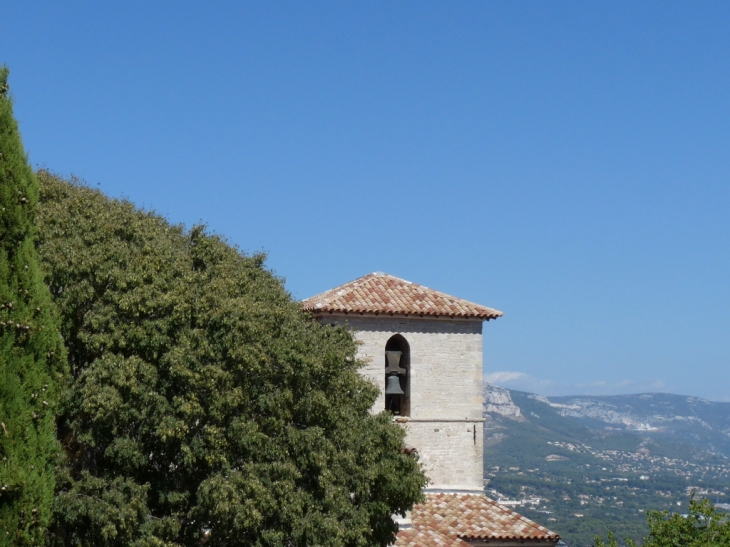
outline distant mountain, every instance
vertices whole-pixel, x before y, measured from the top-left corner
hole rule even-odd
[[[688,452],[713,454],[730,458],[730,403],[712,402],[701,398],[659,393],[607,396],[573,396],[547,397],[485,385],[484,390],[485,404],[484,408],[485,416],[499,416],[523,422],[534,420],[537,411],[552,417],[550,422],[561,430],[569,429],[581,438],[585,435],[604,438],[612,437],[627,439],[622,433],[632,433],[633,437],[648,445],[674,446],[686,456]],[[583,430],[574,429],[576,425],[585,426]],[[557,416],[569,419],[567,421],[557,420]],[[539,425],[545,426],[545,419]]]
[[[683,511],[691,490],[720,504],[730,503],[730,403],[714,403],[697,398],[663,394],[598,397],[591,396],[547,397],[485,385],[484,434],[485,475],[489,495],[516,505],[518,511],[560,533],[570,546],[590,546],[594,535],[614,530],[620,538],[629,537],[638,539],[646,532],[645,511],[649,509]]]
[[[636,395],[551,397],[542,399],[564,416],[572,418],[589,427],[602,428],[606,430],[617,429],[625,431],[634,431],[648,437],[671,442],[686,443],[700,450],[723,455],[730,458],[730,403],[711,402],[701,398],[659,393],[646,393]]]

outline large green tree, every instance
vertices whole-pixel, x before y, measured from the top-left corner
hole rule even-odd
[[[649,534],[642,539],[641,546],[646,547],[730,547],[730,520],[727,514],[719,512],[707,499],[696,500],[693,496],[690,500],[687,514],[671,513],[667,511],[648,511],[647,516],[647,521],[649,528]],[[594,547],[618,547],[619,543],[612,534],[609,534],[608,543],[597,537],[594,543]],[[638,543],[628,538],[625,543],[629,547],[636,547]]]
[[[49,524],[55,484],[54,469],[59,449],[55,431],[55,411],[57,407],[57,385],[64,374],[64,350],[49,291],[44,282],[35,248],[35,214],[38,197],[38,183],[25,155],[9,94],[7,68],[0,66],[0,545],[41,545],[45,543],[45,531]]]
[[[54,534],[59,545],[150,546],[154,545],[363,546],[387,545],[397,529],[390,515],[406,511],[419,499],[426,480],[416,459],[402,452],[404,433],[387,415],[370,414],[377,389],[359,376],[353,337],[344,329],[321,326],[306,316],[264,264],[263,255],[247,256],[199,227],[187,232],[160,217],[46,173],[40,173],[42,192],[40,253],[49,274],[48,282],[61,312],[73,383],[61,424],[69,473],[58,497]]]

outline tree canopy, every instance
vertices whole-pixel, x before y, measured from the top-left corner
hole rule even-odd
[[[59,451],[55,428],[55,415],[58,397],[57,384],[62,383],[65,369],[65,354],[50,293],[44,283],[35,248],[35,215],[38,198],[38,182],[27,160],[14,116],[9,92],[7,68],[0,67],[0,545],[43,545],[50,520],[55,484],[54,469]]]
[[[343,328],[323,327],[305,315],[278,278],[265,268],[263,255],[246,256],[200,226],[187,231],[156,215],[41,171],[40,239],[38,248],[47,272],[47,282],[60,310],[72,381],[59,426],[67,461],[64,478],[57,497],[53,536],[58,545],[150,546],[154,545],[373,546],[391,543],[397,528],[390,515],[407,511],[421,496],[426,479],[414,457],[403,453],[404,432],[385,414],[370,414],[378,389],[359,376],[353,337]]]
[[[688,514],[671,513],[667,511],[649,511],[646,516],[649,527],[649,534],[643,538],[641,545],[647,547],[730,547],[730,520],[727,514],[719,512],[707,499],[698,500],[693,497],[689,501]],[[613,534],[609,534],[608,545],[598,536],[594,543],[594,547],[617,547],[618,543]],[[636,547],[637,543],[628,538],[625,543],[630,547]]]

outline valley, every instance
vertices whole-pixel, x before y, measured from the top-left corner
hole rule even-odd
[[[691,493],[708,498],[722,508],[730,508],[730,463],[726,429],[729,404],[664,394],[649,394],[615,397],[571,397],[550,398],[487,386],[485,390],[485,478],[487,494],[532,519],[560,533],[569,546],[592,546],[593,536],[613,530],[619,538],[640,538],[646,531],[646,510],[664,510],[680,512],[686,507]]]

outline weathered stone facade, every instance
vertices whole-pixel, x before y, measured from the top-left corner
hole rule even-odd
[[[332,314],[327,313],[318,317],[322,323],[345,324],[352,329],[357,340],[361,343],[358,356],[365,364],[361,372],[381,389],[381,395],[372,410],[379,411],[384,408],[385,402],[382,392],[385,386],[385,347],[388,340],[396,334],[402,335],[410,345],[409,398],[410,416],[398,418],[407,431],[407,443],[418,450],[420,458],[431,481],[427,490],[464,491],[483,492],[482,393],[482,321],[470,319],[448,319]]]

